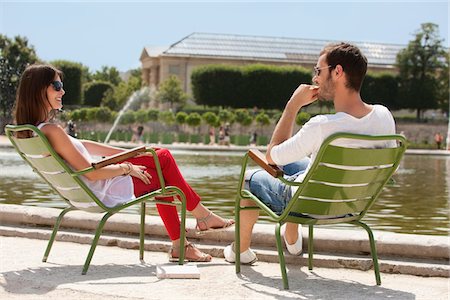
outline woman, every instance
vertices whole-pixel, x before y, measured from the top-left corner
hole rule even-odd
[[[81,170],[90,166],[92,161],[92,156],[110,156],[126,150],[91,141],[79,140],[69,136],[60,125],[50,123],[55,111],[62,108],[62,98],[65,93],[62,81],[62,72],[52,66],[36,64],[28,67],[22,75],[17,93],[14,111],[16,124],[31,124],[37,126],[45,135],[56,152],[75,170]],[[108,166],[85,174],[83,179],[105,205],[111,207],[160,188],[152,155],[145,153],[118,164]],[[210,211],[200,203],[200,198],[184,179],[180,172],[172,155],[167,149],[156,149],[158,157],[166,184],[179,187],[185,193],[187,210],[191,212],[197,220],[197,230],[202,231],[229,227],[233,224],[234,220],[225,220]],[[171,260],[176,260],[179,256],[180,232],[180,222],[176,207],[167,205],[157,205],[158,211],[163,221],[169,236],[172,241],[172,247],[169,254]],[[190,261],[205,262],[211,261],[211,256],[202,252],[193,245],[186,241],[186,259]]]

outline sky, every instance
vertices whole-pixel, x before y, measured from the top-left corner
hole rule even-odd
[[[62,59],[81,63],[93,71],[99,70],[102,66],[115,67],[121,71],[140,67],[139,58],[145,46],[170,46],[193,32],[219,33],[245,35],[364,42],[377,42],[406,45],[412,39],[422,23],[432,22],[439,26],[439,32],[445,47],[449,47],[449,18],[450,8],[447,0],[433,1],[320,1],[294,1],[280,2],[258,1],[239,2],[235,1],[177,1],[129,1],[43,1],[0,0],[0,33],[12,38],[19,35],[28,39],[30,45],[34,47],[39,58],[47,62]]]

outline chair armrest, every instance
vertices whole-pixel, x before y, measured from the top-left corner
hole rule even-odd
[[[250,158],[254,161],[261,167],[265,170],[272,176],[276,178],[283,176],[284,173],[282,169],[275,165],[269,165],[263,153],[256,149],[250,149],[248,152]]]
[[[140,146],[124,152],[119,153],[115,155],[113,155],[99,161],[95,162],[92,163],[92,167],[95,169],[99,169],[105,166],[117,163],[133,157],[140,153],[142,153],[146,151],[146,150],[145,146]]]

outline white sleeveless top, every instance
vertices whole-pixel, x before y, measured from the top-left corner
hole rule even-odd
[[[90,180],[84,176],[80,177],[86,185],[90,188],[100,201],[108,207],[112,207],[129,201],[135,199],[133,183],[131,176],[127,175],[128,176],[117,176],[112,178],[99,180]],[[82,155],[90,162],[94,162],[94,160],[86,148],[80,140],[69,136],[72,143],[80,153]],[[41,123],[36,127],[40,129],[48,123]]]

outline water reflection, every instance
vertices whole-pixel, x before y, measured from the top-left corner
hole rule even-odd
[[[365,220],[373,229],[404,233],[440,235],[448,235],[450,222],[449,212],[450,174],[450,157],[406,155],[395,176],[396,184],[386,187],[379,199],[366,216]],[[173,151],[174,155],[185,178],[201,196],[204,204],[224,216],[233,217],[236,191],[242,157],[242,153],[230,152],[209,152],[195,153],[191,151]],[[5,203],[62,208],[66,206],[63,200],[55,194],[51,190],[12,149],[0,149],[0,202]],[[139,206],[127,208],[127,212],[136,213]],[[266,220],[263,215],[262,221]]]

